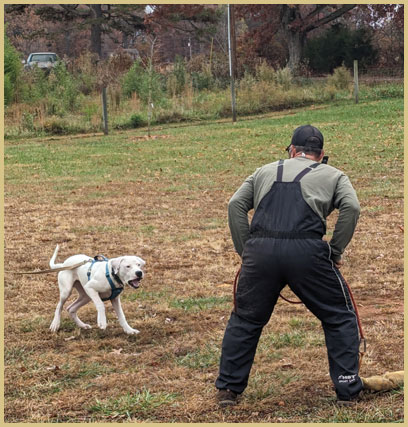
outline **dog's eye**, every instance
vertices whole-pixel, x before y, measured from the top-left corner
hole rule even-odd
[[[129,269],[131,267],[129,265],[125,267]]]

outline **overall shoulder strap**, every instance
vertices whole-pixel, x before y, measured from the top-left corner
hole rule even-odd
[[[282,180],[283,172],[283,168],[284,160],[280,159],[282,160],[279,160],[277,172],[277,176],[276,180],[277,182],[281,182]]]
[[[315,163],[307,167],[303,170],[294,178],[293,182],[298,182],[308,173],[313,169],[314,169],[321,164],[318,162]]]

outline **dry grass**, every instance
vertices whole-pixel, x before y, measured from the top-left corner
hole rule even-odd
[[[125,289],[122,302],[129,324],[142,332],[137,336],[125,336],[107,302],[108,329],[104,331],[97,330],[95,308],[90,304],[79,311],[82,320],[93,325],[93,330],[79,331],[65,312],[59,334],[48,332],[58,298],[56,275],[28,276],[5,275],[5,421],[10,422],[305,422],[398,422],[403,419],[403,390],[368,396],[355,409],[340,409],[335,406],[322,330],[318,322],[304,307],[279,301],[273,317],[262,335],[249,384],[241,404],[233,409],[219,410],[214,399],[221,340],[232,305],[232,282],[240,260],[233,250],[226,221],[227,200],[247,173],[228,166],[240,164],[237,153],[231,147],[223,170],[212,169],[210,158],[201,173],[184,171],[175,176],[162,166],[163,173],[152,171],[130,178],[116,174],[115,170],[100,172],[109,176],[102,185],[86,180],[64,179],[55,175],[44,177],[41,166],[29,165],[28,180],[6,179],[5,265],[7,270],[31,270],[46,267],[57,242],[63,242],[59,260],[79,252],[94,255],[100,252],[110,257],[134,253],[147,260],[147,274],[140,290]],[[362,216],[347,255],[343,272],[354,292],[369,345],[361,372],[363,376],[403,369],[403,234],[399,227],[404,223],[402,198],[371,195],[362,199]],[[191,164],[201,162],[206,143],[213,150],[223,149],[211,142],[211,128],[205,136],[189,127],[183,131],[171,130],[171,138],[148,141],[134,139],[129,155],[143,156],[149,149],[163,157],[167,144],[177,152],[186,144],[202,148],[185,161]],[[44,141],[32,141],[33,149],[42,146],[54,150],[57,163],[61,152],[75,146],[75,141]],[[113,138],[111,153],[121,151],[121,140],[135,137],[129,134]],[[226,125],[220,131],[224,136],[243,131]],[[394,170],[397,185],[401,185],[402,173]],[[10,167],[27,170],[16,161],[10,161]],[[72,156],[70,162],[81,168],[81,160]],[[95,139],[81,143],[93,148]],[[15,146],[26,147],[21,141]]]

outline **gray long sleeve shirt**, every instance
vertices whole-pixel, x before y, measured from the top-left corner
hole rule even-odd
[[[330,243],[333,261],[338,262],[352,237],[360,214],[360,205],[355,191],[348,177],[341,171],[326,164],[321,164],[303,177],[301,181],[301,189],[304,200],[321,219],[326,225],[326,219],[334,209],[339,209],[339,214]],[[246,179],[230,200],[228,207],[228,220],[232,238],[236,251],[241,255],[246,241],[249,237],[249,227],[248,212],[252,209],[256,210],[260,202],[270,189],[276,179],[278,162],[274,162],[257,169],[254,173]],[[302,157],[285,160],[283,171],[283,181],[293,181],[297,174],[315,161]]]

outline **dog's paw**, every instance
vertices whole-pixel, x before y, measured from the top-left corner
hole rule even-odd
[[[85,323],[80,326],[82,329],[92,329],[92,326],[88,324],[85,324]]]
[[[130,328],[128,329],[123,330],[126,331],[124,332],[130,335],[135,335],[140,333],[140,331],[136,329]]]
[[[59,322],[52,322],[49,328],[51,332],[57,332],[59,328],[60,325]]]
[[[107,326],[107,320],[105,315],[103,314],[105,313],[100,313],[98,312],[97,320],[97,324],[100,329],[105,330]]]
[[[98,322],[98,326],[101,330],[105,330],[107,326],[107,323],[105,322]]]

